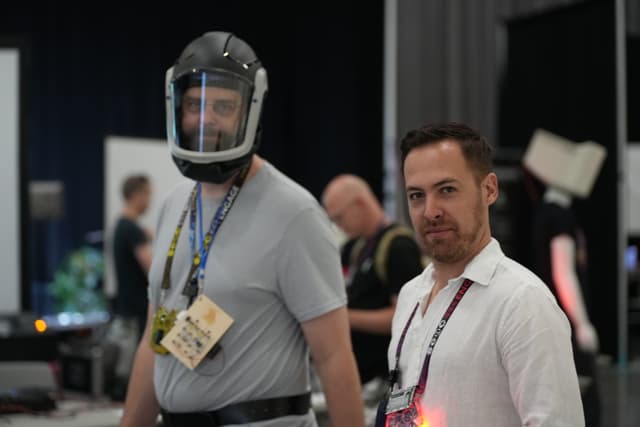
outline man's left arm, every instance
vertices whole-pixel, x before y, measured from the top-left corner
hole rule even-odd
[[[337,427],[344,426],[353,427],[364,426],[364,415],[360,384],[356,363],[352,351],[346,307],[340,307],[313,319],[308,320],[302,323],[302,329],[306,340],[310,348],[312,359],[321,380],[333,426]]]
[[[325,213],[317,207],[301,211],[289,224],[280,243],[280,252],[277,263],[279,285],[286,305],[290,311],[300,323],[302,331],[310,350],[314,365],[321,379],[333,426],[360,427],[364,425],[364,413],[360,383],[352,348],[346,308],[346,291],[340,267],[339,253],[336,240]]]
[[[567,318],[543,284],[539,286],[522,286],[515,291],[497,326],[497,337],[501,355],[501,361],[507,375],[513,402],[520,415],[523,425],[534,427],[557,425],[577,427],[584,426],[584,417],[577,375],[573,358],[570,326]]]

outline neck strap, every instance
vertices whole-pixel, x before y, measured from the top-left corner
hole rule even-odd
[[[212,221],[208,231],[203,240],[203,247],[194,254],[189,273],[188,273],[183,293],[190,287],[191,279],[197,269],[200,265],[203,257],[207,255],[210,248],[217,233],[228,214],[240,191],[248,174],[251,163],[241,170],[236,176],[232,185],[218,209]],[[176,228],[167,254],[161,287],[161,303],[163,302],[167,291],[170,287],[170,278],[173,261],[179,237],[181,233],[185,219],[190,207],[194,209],[196,205],[196,200],[198,193],[198,185],[196,184],[189,197],[180,217]]]
[[[451,316],[469,288],[472,286],[473,282],[466,278],[453,298],[438,325],[438,326],[431,339],[427,350],[416,392],[422,394],[426,386],[428,375],[428,371],[430,360],[436,344]],[[409,327],[421,303],[417,302],[407,322],[404,327],[396,349],[395,362],[395,368],[391,371],[390,386],[391,390],[397,381],[399,384],[399,362],[404,341]]]

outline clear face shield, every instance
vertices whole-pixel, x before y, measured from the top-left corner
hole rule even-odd
[[[249,150],[253,142],[253,135],[247,135],[247,125],[253,88],[252,83],[242,77],[223,71],[210,71],[195,71],[177,78],[169,83],[169,102],[171,102],[170,115],[168,119],[169,135],[173,137],[172,150],[180,157],[199,163],[222,161],[238,157]]]

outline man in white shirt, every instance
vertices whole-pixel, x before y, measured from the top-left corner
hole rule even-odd
[[[402,161],[410,216],[419,242],[433,262],[422,274],[406,284],[401,291],[394,319],[388,357],[392,373],[393,389],[385,408],[388,425],[427,425],[432,427],[493,426],[584,426],[578,381],[573,361],[568,320],[542,281],[527,269],[504,255],[498,242],[491,237],[488,208],[499,195],[497,177],[492,171],[491,146],[474,130],[463,124],[447,123],[410,131],[401,142]]]

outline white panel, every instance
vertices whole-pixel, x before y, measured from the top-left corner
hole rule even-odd
[[[628,212],[627,217],[629,221],[629,225],[628,234],[635,236],[640,236],[640,143],[629,143],[627,150],[627,179],[626,179],[628,194],[628,200],[627,204],[628,208]]]
[[[162,140],[136,138],[132,137],[108,136],[105,141],[104,162],[105,180],[104,201],[105,258],[106,266],[104,289],[107,295],[113,296],[116,292],[110,243],[111,232],[123,206],[121,187],[124,180],[129,174],[145,174],[150,178],[152,190],[151,203],[149,209],[140,220],[141,225],[155,231],[159,210],[165,195],[180,182],[185,179],[180,173],[171,158],[167,142]]]
[[[2,272],[2,282],[0,286],[0,313],[17,313],[20,309],[20,247],[20,191],[19,128],[19,50],[2,48],[0,52],[0,154],[0,198],[2,205],[0,212],[0,272]]]

